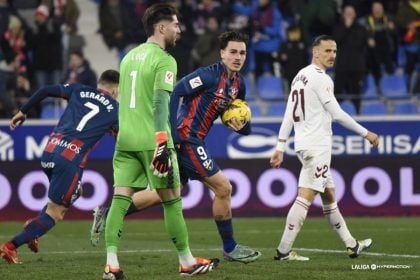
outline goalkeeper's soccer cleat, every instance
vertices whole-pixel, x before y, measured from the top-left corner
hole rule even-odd
[[[97,207],[94,209],[93,216],[94,216],[93,223],[91,228],[90,237],[91,245],[93,246],[97,246],[98,242],[99,242],[100,236],[105,229],[106,220],[107,216],[108,208],[106,207],[100,206],[102,207]]]
[[[8,263],[13,264],[21,264],[21,263],[18,258],[17,252],[15,246],[9,241],[5,243],[4,242],[1,246],[0,244],[0,256],[8,262]]]
[[[104,280],[124,280],[126,279],[124,275],[122,270],[118,268],[119,269],[112,269],[110,265],[106,265],[104,269],[104,272],[102,278]]]
[[[28,247],[31,251],[35,253],[39,252],[39,246],[40,240],[39,242],[39,237],[36,237],[36,238],[28,242]],[[34,220],[34,219],[35,218],[27,220],[24,224],[24,228],[25,227]]]
[[[220,261],[216,258],[212,259],[207,259],[199,257],[194,258],[196,259],[197,263],[189,267],[183,267],[181,264],[179,267],[179,272],[181,276],[192,276],[200,274],[204,274],[211,271],[216,267],[217,267]]]
[[[366,251],[371,247],[372,243],[372,239],[367,239],[363,240],[356,240],[356,246],[352,248],[348,247],[347,250],[347,252],[350,258],[357,258],[362,252]]]
[[[224,251],[224,259],[228,261],[236,261],[246,263],[252,262],[259,258],[262,254],[260,252],[246,246],[241,245],[237,244],[232,252],[228,253]]]
[[[277,255],[275,256],[274,257],[275,260],[284,261],[307,261],[310,259],[307,257],[305,257],[298,254],[294,251],[289,251],[289,253],[285,254],[280,253],[277,249]]]

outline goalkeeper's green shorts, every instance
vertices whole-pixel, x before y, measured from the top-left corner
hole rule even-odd
[[[166,177],[159,177],[153,174],[154,170],[150,168],[154,155],[154,150],[142,151],[115,151],[113,160],[114,180],[114,186],[121,187],[130,187],[140,189],[138,190],[145,189],[149,185],[151,189],[172,188],[180,187],[180,183],[179,168],[175,149],[168,149],[170,154],[171,162],[171,166]]]

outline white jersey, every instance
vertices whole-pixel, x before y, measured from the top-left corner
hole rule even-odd
[[[365,137],[368,131],[357,123],[341,109],[334,95],[334,85],[332,79],[327,75],[323,69],[313,64],[312,64],[300,70],[293,80],[282,125],[279,134],[279,139],[287,139],[293,126],[295,133],[295,151],[308,150],[329,150],[332,146],[332,122],[333,118],[337,120],[346,127]]]

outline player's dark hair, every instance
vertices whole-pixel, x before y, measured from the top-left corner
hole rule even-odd
[[[225,49],[230,41],[239,42],[244,42],[247,46],[249,39],[248,35],[237,31],[226,31],[219,35],[220,49]]]
[[[154,25],[161,21],[164,20],[172,21],[175,14],[178,18],[178,12],[176,8],[170,4],[166,3],[156,3],[158,4],[154,4],[147,8],[143,16],[142,21],[147,37],[153,36],[154,32]]]
[[[119,84],[119,72],[111,69],[109,70],[105,70],[101,75],[98,81],[98,83],[103,84]]]
[[[322,41],[335,41],[335,40],[332,36],[326,35],[321,35],[317,37],[316,37],[313,42],[312,44],[312,48],[313,48],[320,45]]]

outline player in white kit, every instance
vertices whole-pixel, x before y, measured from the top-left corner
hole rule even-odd
[[[372,239],[356,240],[349,231],[337,205],[334,185],[330,171],[332,143],[332,120],[338,121],[342,125],[367,139],[374,147],[378,146],[379,140],[378,135],[369,131],[354,120],[341,109],[334,95],[334,85],[332,80],[325,70],[334,65],[337,49],[336,43],[331,36],[321,35],[314,40],[312,47],[312,64],[300,70],[293,80],[283,121],[280,129],[277,147],[270,161],[271,166],[278,168],[282,163],[286,142],[293,127],[295,132],[295,150],[302,165],[299,177],[298,192],[297,198],[288,213],[285,228],[274,259],[283,261],[290,260],[305,261],[310,259],[302,256],[291,250],[295,239],[307,215],[308,210],[316,195],[320,193],[323,204],[323,211],[329,222],[346,246],[349,257],[354,258],[370,247],[372,243]]]

